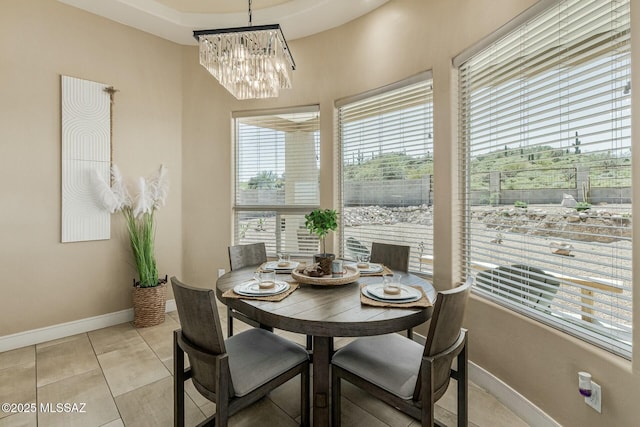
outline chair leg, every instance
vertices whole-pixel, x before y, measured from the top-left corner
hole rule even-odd
[[[178,331],[174,331],[173,355],[174,373],[174,427],[184,427],[184,407],[185,403],[184,398],[184,351],[179,347],[177,337]]]
[[[458,427],[467,427],[468,423],[468,389],[467,354],[466,335],[465,338],[465,343],[462,348],[462,349],[457,358],[457,370],[458,374],[457,385],[457,411]]]
[[[217,385],[216,394],[217,398],[216,403],[216,411],[214,425],[218,427],[227,427],[229,414],[229,374],[229,366],[228,357],[226,354],[225,356],[216,358],[216,365]]]
[[[227,336],[228,338],[232,336],[233,334],[233,316],[232,309],[228,307],[227,308],[227,320],[228,332]]]
[[[422,414],[421,419],[422,426],[434,427],[434,402],[433,397],[434,385],[433,364],[431,359],[425,357],[422,359],[421,372]]]
[[[332,427],[341,427],[341,380],[339,376],[337,370],[340,369],[333,366],[331,368],[332,372],[331,393],[331,411]]]
[[[412,341],[413,339],[413,330],[414,329],[411,328],[407,329],[407,338],[411,339]]]
[[[312,345],[313,339],[312,341],[312,336],[308,335],[306,337],[306,349],[309,351],[311,351],[313,347]]]
[[[309,364],[306,364],[304,369],[301,374],[301,426],[306,427],[310,427],[310,369]]]

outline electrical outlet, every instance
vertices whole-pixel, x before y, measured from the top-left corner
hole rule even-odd
[[[591,384],[592,389],[592,393],[590,397],[585,397],[585,403],[595,409],[599,413],[601,413],[601,386],[598,384],[592,381]]]
[[[220,277],[225,274],[225,269],[218,269],[218,277]]]

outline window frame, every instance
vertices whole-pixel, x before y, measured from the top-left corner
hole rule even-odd
[[[283,247],[281,238],[282,232],[282,225],[278,226],[280,219],[287,216],[297,216],[301,217],[313,210],[320,207],[320,183],[319,179],[320,161],[319,153],[320,127],[320,106],[316,104],[303,106],[256,110],[233,111],[231,117],[232,139],[232,211],[231,238],[234,245],[239,244],[238,215],[242,213],[263,213],[274,212],[276,217],[275,237],[274,241],[275,251],[269,251],[271,245],[267,243],[267,256],[273,257],[282,252],[286,252],[294,256],[308,256],[310,252],[301,252],[288,250]],[[238,202],[240,190],[238,184],[239,141],[238,128],[239,124],[238,119],[243,119],[273,116],[301,114],[314,113],[318,115],[317,137],[315,143],[317,155],[318,177],[316,191],[318,198],[316,204],[253,204],[239,205]]]
[[[459,94],[459,169],[462,185],[463,197],[461,201],[462,227],[461,251],[460,255],[462,271],[466,273],[476,273],[485,266],[474,266],[474,262],[470,259],[472,254],[471,245],[478,245],[472,242],[471,210],[471,153],[473,144],[469,139],[469,131],[467,126],[471,126],[471,120],[464,114],[468,114],[466,101],[473,95],[465,92],[463,85],[465,79],[462,75],[462,69],[470,59],[497,44],[504,38],[510,34],[552,8],[565,4],[561,0],[542,0],[536,4],[494,33],[454,58],[453,64],[458,70]],[[508,308],[514,311],[558,329],[566,333],[577,337],[622,357],[630,359],[632,354],[632,339],[626,339],[627,330],[623,331],[625,335],[624,341],[620,335],[613,337],[616,333],[616,329],[621,324],[615,323],[610,324],[610,336],[589,327],[585,324],[573,323],[566,320],[554,318],[553,313],[544,313],[540,310],[522,301],[518,302],[511,301],[511,297],[502,291],[495,294],[485,289],[480,289],[477,280],[473,290],[474,293]],[[633,312],[631,299],[633,282],[631,277],[623,276],[632,285],[610,285],[611,290],[618,287],[621,292],[625,292],[629,295],[619,300],[630,304],[628,323],[633,324]],[[595,293],[615,297],[612,291],[598,291],[597,287],[591,290],[592,285],[583,284],[574,286],[581,293]],[[594,57],[605,58],[609,56],[613,59],[615,50],[607,51],[603,49],[601,55],[597,57],[600,45],[593,47],[590,52],[595,52]],[[565,277],[559,279],[563,285],[573,281],[574,277]],[[581,309],[589,308],[585,299],[581,299]],[[615,319],[626,320],[624,313],[616,315]],[[616,104],[615,112],[622,111],[627,107],[620,107]],[[602,311],[596,311],[590,318],[594,319]],[[620,102],[618,97],[612,96],[612,102]],[[629,134],[629,150],[633,144]],[[598,299],[591,297],[591,304]],[[618,131],[617,127],[613,126],[612,131]],[[569,57],[574,54],[569,49]],[[618,117],[614,120],[625,120]],[[580,152],[575,145],[576,153]],[[629,202],[629,210],[633,206]],[[629,82],[632,74],[629,72]],[[499,281],[508,279],[495,279]],[[627,116],[631,117],[632,111]],[[614,276],[615,279],[622,276]],[[527,92],[527,97],[531,94]]]
[[[394,92],[410,89],[412,86],[423,85],[429,86],[426,93],[427,98],[428,118],[430,141],[426,150],[434,160],[433,121],[433,74],[431,70],[427,70],[397,82],[355,95],[336,100],[334,104],[335,110],[335,130],[337,150],[335,162],[335,168],[337,175],[337,205],[340,216],[340,225],[338,229],[338,246],[340,256],[347,258],[354,258],[353,250],[346,244],[345,201],[345,144],[343,140],[342,115],[342,108],[368,101],[376,102],[377,98],[382,101],[386,96],[393,97]],[[432,276],[432,255],[425,255],[423,259],[420,244],[411,245],[403,239],[374,238],[375,241],[392,244],[403,244],[412,246],[410,257],[410,271],[427,276]],[[434,176],[432,172],[429,182],[429,194],[431,213],[433,213],[433,186]],[[433,247],[433,230],[426,236],[430,240],[426,243],[427,252],[431,252]],[[363,238],[364,245],[369,246],[372,242],[367,238]],[[393,110],[393,107],[380,107],[383,111]],[[423,271],[423,260],[425,260],[424,268],[428,270]],[[408,102],[406,108],[411,108]],[[415,105],[423,105],[422,102]]]

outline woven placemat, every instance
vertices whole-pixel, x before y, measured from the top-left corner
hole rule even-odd
[[[233,298],[240,299],[255,300],[276,302],[280,301],[284,299],[296,290],[299,286],[299,284],[289,282],[290,288],[286,291],[282,293],[276,295],[264,296],[248,296],[236,294],[233,289],[229,289],[222,294],[222,298]]]
[[[360,285],[360,299],[362,304],[378,307],[401,308],[426,308],[432,305],[421,286],[411,286],[416,289],[417,289],[421,292],[422,296],[419,300],[411,302],[401,303],[391,303],[374,300],[366,296],[362,292],[362,288],[368,285]]]
[[[387,267],[381,264],[383,268],[382,271],[378,272],[364,272],[360,271],[360,275],[364,277],[367,276],[382,276],[388,274],[393,275],[393,271],[391,270]]]

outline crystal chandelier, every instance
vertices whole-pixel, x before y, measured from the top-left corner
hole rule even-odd
[[[249,26],[245,27],[194,31],[193,34],[199,44],[200,64],[204,67],[233,95],[239,100],[278,97],[280,89],[286,89],[291,88],[291,73],[296,67],[279,24],[252,26],[252,12],[251,8],[252,0],[248,0],[249,10]]]

